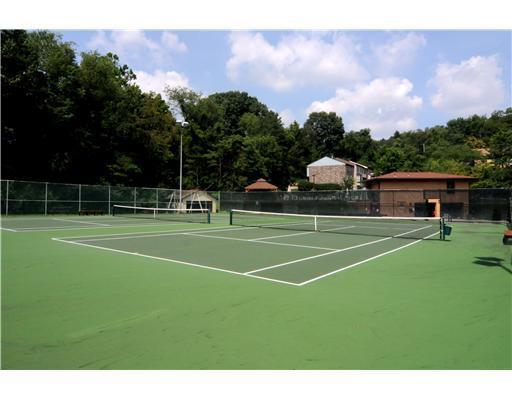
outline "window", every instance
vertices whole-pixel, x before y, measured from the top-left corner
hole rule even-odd
[[[447,192],[450,193],[454,193],[455,185],[455,181],[453,180],[448,180],[447,183]]]

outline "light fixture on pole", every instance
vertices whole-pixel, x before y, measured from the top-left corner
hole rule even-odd
[[[182,209],[182,151],[183,145],[182,141],[183,133],[183,129],[187,127],[190,124],[186,121],[185,120],[181,121],[177,121],[180,126],[180,170],[179,191],[179,204],[178,208]]]

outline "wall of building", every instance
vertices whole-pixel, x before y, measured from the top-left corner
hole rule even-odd
[[[337,165],[333,166],[313,166],[309,167],[309,181],[316,184],[332,183],[337,184],[341,184],[346,175],[345,165]]]
[[[187,207],[185,208],[190,208],[190,202],[196,202],[194,203],[201,202],[202,208],[208,208],[207,205],[210,204],[211,206],[211,211],[215,214],[218,210],[217,200],[207,194],[203,192],[198,192],[195,194],[189,194],[183,197],[183,204]]]
[[[400,192],[393,191],[380,193],[380,207],[379,211],[380,215],[387,216],[407,217],[415,215],[415,205],[425,202],[430,199],[439,199],[441,203],[441,211],[444,213],[456,214],[461,218],[466,218],[468,213],[469,195],[465,190],[469,189],[469,182],[455,180],[455,190],[452,192],[447,192],[447,180],[418,180],[414,181],[398,180],[392,181],[382,181],[371,185],[371,189],[378,190],[404,190]]]

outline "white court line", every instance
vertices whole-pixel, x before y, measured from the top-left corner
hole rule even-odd
[[[230,270],[193,263],[172,259],[148,255],[121,250],[98,246],[83,243],[64,240],[56,238],[51,239],[57,241],[64,243],[76,245],[89,247],[102,250],[109,251],[131,255],[163,261],[172,262],[179,264],[196,267],[212,270],[216,270],[242,276],[247,276],[243,273]],[[265,280],[275,282],[289,284],[287,285],[299,286],[299,284],[281,280],[257,276],[249,276],[251,277]]]
[[[52,227],[42,227],[22,228],[18,228],[17,232],[41,232],[65,230],[82,230],[93,229],[112,228],[145,227],[168,226],[184,226],[192,224],[190,223],[162,223],[160,224],[147,224],[125,225],[114,225],[102,227],[103,226],[85,227],[76,226]],[[106,236],[110,234],[97,235],[100,236]],[[133,233],[128,234],[134,234]]]
[[[147,232],[147,234],[134,234],[133,232],[125,235],[133,235],[131,236],[120,236],[124,234],[117,234],[117,236],[99,238],[95,235],[87,236],[83,236],[84,239],[74,237],[62,238],[59,239],[72,239],[78,242],[99,241],[114,240],[131,239],[151,237],[169,236],[180,235],[192,231],[202,233],[231,231],[235,230],[256,229],[258,228],[245,227],[243,228],[216,228],[206,229],[202,228],[198,229],[178,230],[174,231],[161,231],[164,233]],[[98,235],[101,236],[106,236],[104,235]]]
[[[359,265],[378,258],[383,256],[405,248],[409,246],[413,245],[438,234],[439,233],[434,233],[423,238],[407,244],[397,248],[391,250],[366,259],[330,272],[300,283],[298,286],[302,286],[315,281],[321,279],[339,272]]]
[[[253,241],[265,240],[269,239],[294,236],[305,235],[314,233],[318,233],[315,231],[310,231],[308,232],[303,232],[291,234],[287,234],[281,235],[271,236],[259,238],[251,239]]]
[[[295,244],[284,243],[264,241],[260,240],[252,239],[245,239],[228,237],[212,235],[203,235],[195,233],[182,233],[182,235],[211,238],[224,240],[241,241],[251,243],[259,243],[275,245],[286,246],[305,248],[318,249],[323,250],[327,250],[331,251],[336,249],[321,247],[312,246]]]
[[[100,226],[111,227],[113,226],[109,224],[104,224],[96,222],[86,221],[80,221],[68,219],[54,218],[52,218],[52,220],[59,221],[69,222],[81,224],[87,224]]]
[[[0,227],[1,231],[2,230],[13,232],[18,232],[17,230],[5,228],[4,227]]]
[[[219,230],[220,229],[229,229],[227,228],[217,227],[213,227],[209,229],[201,228],[186,229],[172,230],[167,229],[167,230],[156,231],[140,232],[114,233],[109,233],[93,235],[79,236],[75,236],[59,237],[59,239],[71,239],[75,240],[80,239],[98,238],[105,237],[108,239],[116,237],[122,237],[130,235],[158,234],[163,233],[176,233],[192,231],[202,231],[206,232]],[[172,226],[197,226],[196,224],[186,223],[181,224],[175,224]],[[250,229],[256,229],[254,228],[234,228],[229,230]]]
[[[325,230],[319,231],[313,231],[305,232],[290,234],[281,235],[265,237],[260,238],[250,239],[252,241],[257,241],[275,238],[286,237],[302,235],[310,234],[315,233],[319,233],[329,231],[340,230],[352,228],[355,226],[345,226],[347,227],[342,227]]]
[[[247,275],[266,270],[273,269],[279,267],[313,259],[329,255],[346,251],[362,247],[376,243],[388,240],[421,230],[431,227],[432,226],[425,226],[427,227],[420,228],[403,233],[398,235],[392,236],[361,244],[353,246],[347,248],[339,249],[318,255],[308,257],[270,266],[251,271],[244,273]]]

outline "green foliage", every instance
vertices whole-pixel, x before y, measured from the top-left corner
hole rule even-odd
[[[341,153],[343,157],[360,163],[366,165],[375,161],[375,154],[376,142],[371,138],[370,129],[364,129],[359,131],[351,131],[345,134],[341,144]]]
[[[507,167],[512,168],[512,128],[505,130],[501,130],[491,137],[490,142],[490,148],[491,156],[494,160],[497,165],[501,167]]]
[[[297,180],[297,184],[300,191],[312,191],[310,190],[328,191],[343,190],[352,189],[354,181],[352,177],[348,177],[340,184],[329,183],[319,184],[314,184],[314,183],[304,179]]]
[[[344,134],[344,127],[342,119],[333,112],[312,112],[304,124],[304,130],[307,135],[311,137],[314,144],[315,152],[315,158],[339,154],[341,149],[341,144]]]
[[[114,54],[82,53],[79,63],[72,43],[64,42],[58,34],[42,31],[2,30],[1,35],[2,164],[4,177],[14,179],[176,187],[178,183],[180,133],[183,137],[184,187],[217,190],[239,190],[261,176],[283,189],[291,182],[298,181],[301,190],[313,190],[313,185],[304,180],[308,164],[324,156],[342,157],[367,165],[377,174],[395,171],[434,171],[470,175],[480,178],[474,185],[480,187],[512,187],[512,108],[496,111],[490,117],[476,116],[451,120],[447,124],[415,131],[397,132],[389,139],[377,141],[372,139],[369,129],[345,133],[342,117],[332,112],[312,112],[302,127],[296,122],[284,128],[278,115],[257,99],[244,92],[232,91],[205,95],[186,88],[167,88],[168,104],[159,94],[142,92],[135,82],[135,73]],[[186,129],[176,124],[175,118],[187,120],[190,124]],[[348,179],[336,189],[350,188],[354,182]],[[326,187],[316,185],[316,191]]]
[[[342,190],[348,190],[353,189],[354,185],[354,178],[350,176],[344,178],[342,184],[340,185]]]
[[[301,180],[297,180],[297,184],[299,191],[309,191],[313,190],[315,186],[313,183],[308,180],[304,179],[299,179]]]
[[[323,184],[315,184],[313,188],[313,190],[326,191],[334,191],[343,189],[342,185],[331,183],[325,183]]]

